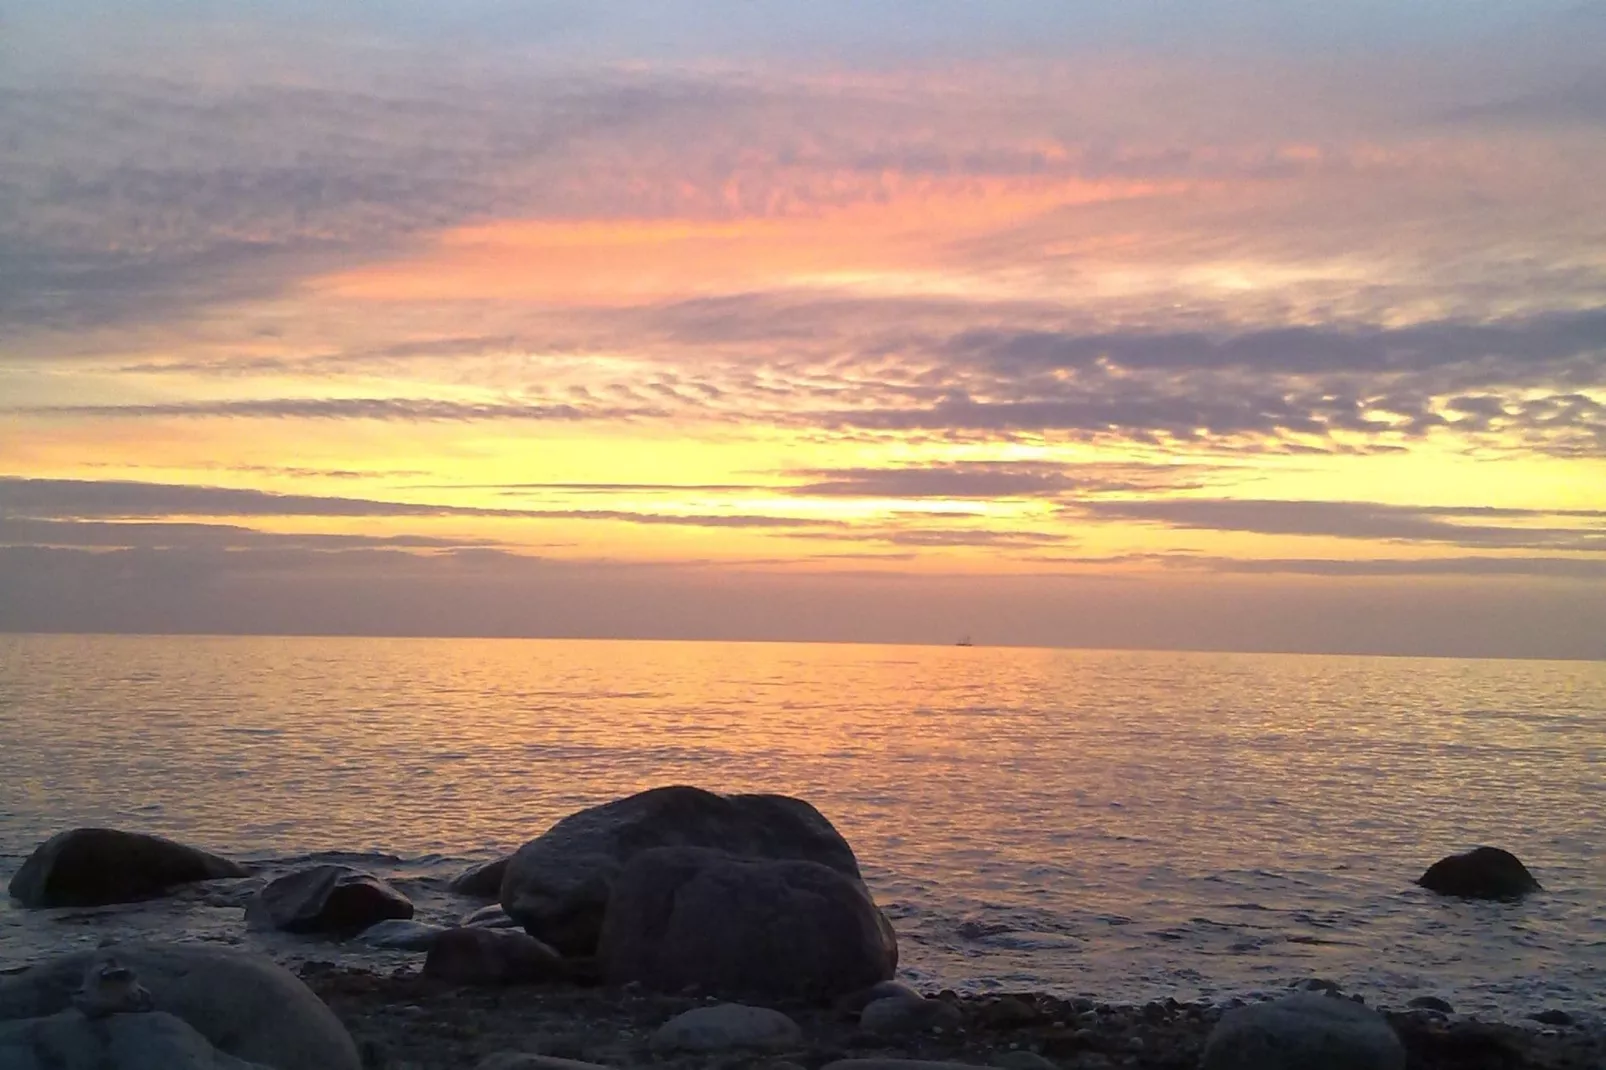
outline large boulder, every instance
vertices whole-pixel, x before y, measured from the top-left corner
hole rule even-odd
[[[636,855],[653,848],[678,846],[714,848],[741,857],[814,861],[858,881],[860,873],[851,848],[825,817],[806,802],[785,796],[765,794],[723,796],[692,787],[660,787],[572,814],[523,847],[509,861],[501,888],[501,903],[509,915],[533,935],[570,957],[594,953],[611,889],[618,874]]]
[[[676,847],[650,850],[637,855],[615,880],[598,948],[598,958],[604,977],[612,983],[638,982],[658,991],[675,992],[694,985],[707,992],[827,1001],[892,977],[897,963],[896,935],[859,879],[812,861],[741,858],[706,848]]]
[[[356,1045],[334,1013],[298,978],[263,956],[226,948],[193,945],[129,944],[107,949],[85,951],[46,961],[14,976],[0,978],[0,1021],[49,1017],[69,1009],[91,963],[111,955],[137,974],[139,982],[151,993],[155,1009],[181,1018],[221,1051],[240,1059],[281,1070],[362,1070]]]
[[[1405,1070],[1406,1049],[1385,1018],[1364,1006],[1345,998],[1312,994],[1298,994],[1286,998],[1237,1008],[1224,1014],[1207,1038],[1200,1070]]]
[[[172,886],[211,879],[244,877],[249,871],[230,860],[158,836],[101,828],[78,828],[57,834],[37,847],[9,883],[9,894],[27,907],[87,907],[139,901],[161,895]]]
[[[221,1052],[185,1021],[166,1013],[121,1013],[91,1022],[75,1009],[47,1017],[0,1023],[0,1066],[8,1070],[267,1070],[261,1063],[247,1062]]]
[[[509,855],[495,860],[474,865],[462,872],[449,883],[448,887],[451,892],[468,897],[490,899],[498,899],[506,870],[513,856]]]
[[[1433,864],[1415,883],[1438,894],[1477,899],[1513,899],[1543,888],[1515,855],[1499,848],[1480,846],[1470,851],[1444,858]]]
[[[392,919],[411,919],[415,908],[407,897],[374,875],[345,865],[326,864],[292,872],[269,883],[249,902],[245,913],[249,928],[297,933],[328,933],[348,936],[357,934],[382,921]]]

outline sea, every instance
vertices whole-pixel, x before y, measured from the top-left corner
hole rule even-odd
[[[786,793],[812,802],[846,836],[899,936],[902,975],[929,990],[1044,992],[1112,1001],[1248,999],[1321,978],[1385,1006],[1436,994],[1461,1012],[1515,1018],[1549,1007],[1597,1017],[1606,1001],[1606,663],[767,643],[216,637],[0,636],[0,881],[51,833],[88,824],[155,832],[280,871],[311,860],[342,859],[397,882],[427,920],[452,921],[478,906],[444,889],[462,867],[514,849],[572,811],[661,784]],[[241,911],[249,880],[128,907],[31,912],[0,896],[0,969],[115,939],[146,937],[255,946],[286,960],[320,959],[389,970],[418,965],[417,955],[245,930]],[[1412,883],[1436,858],[1485,843],[1521,856],[1546,889],[1514,904],[1434,897]]]

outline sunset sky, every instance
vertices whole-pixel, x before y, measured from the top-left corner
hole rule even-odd
[[[141,0],[0,6],[0,629],[806,639],[1312,651],[1606,657],[1606,3],[1559,0],[1274,3],[1269,0],[551,0]]]

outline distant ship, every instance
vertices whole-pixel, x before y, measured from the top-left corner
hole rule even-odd
[[[960,647],[972,647],[974,644],[970,636],[966,635],[955,644]]]

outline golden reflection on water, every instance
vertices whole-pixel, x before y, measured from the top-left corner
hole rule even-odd
[[[1336,976],[1383,993],[1454,982],[1477,988],[1481,1002],[1584,999],[1606,962],[1606,664],[767,644],[339,639],[0,637],[0,851],[16,859],[51,832],[80,823],[142,828],[245,857],[286,857],[319,850],[401,854],[410,870],[450,874],[462,858],[514,847],[572,810],[657,784],[692,783],[723,791],[781,791],[813,801],[852,841],[874,891],[897,923],[907,965],[934,981],[1082,991],[1091,975],[1106,992],[1237,992],[1287,970]],[[1551,890],[1513,912],[1430,902],[1409,883],[1439,855],[1484,841],[1517,850]],[[0,907],[0,951],[21,956],[39,936]]]

